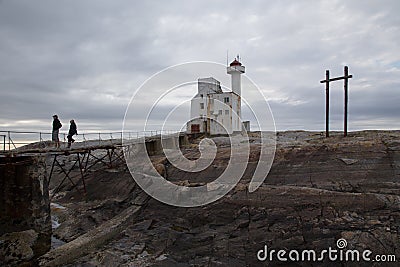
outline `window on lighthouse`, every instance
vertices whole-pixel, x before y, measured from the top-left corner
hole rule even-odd
[[[229,103],[229,97],[224,97],[224,103]]]
[[[204,109],[204,103],[200,103],[200,109]]]

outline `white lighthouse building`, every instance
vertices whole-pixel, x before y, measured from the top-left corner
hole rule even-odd
[[[222,91],[220,84],[220,82],[212,77],[198,79],[198,92],[191,101],[191,119],[187,124],[187,133],[207,133],[211,135],[230,134],[244,130],[241,121],[241,74],[245,73],[245,67],[239,62],[239,58],[236,58],[227,68],[227,74],[231,74],[231,87],[232,91],[226,92]],[[246,128],[250,128],[248,122],[246,122]]]

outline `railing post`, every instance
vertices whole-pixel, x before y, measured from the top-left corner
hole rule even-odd
[[[86,147],[87,146],[86,137],[85,139],[85,135],[83,132],[82,137],[84,141],[84,146]]]
[[[8,131],[8,149],[10,152],[11,148],[11,140],[10,131]]]

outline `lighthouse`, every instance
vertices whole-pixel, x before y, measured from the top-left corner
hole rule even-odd
[[[212,77],[202,78],[198,79],[198,91],[191,101],[191,106],[190,119],[187,123],[187,132],[192,134],[197,133],[206,133],[212,135],[222,135],[226,134],[239,133],[245,130],[249,130],[250,126],[249,122],[241,122],[241,75],[245,72],[245,68],[240,61],[239,56],[227,66],[227,74],[231,75],[231,91],[223,91],[219,81]]]
[[[241,64],[239,60],[239,56],[236,56],[238,57],[233,60],[227,68],[227,74],[230,74],[231,76],[231,86],[232,92],[236,93],[239,96],[241,96],[241,74],[245,73],[245,67]]]

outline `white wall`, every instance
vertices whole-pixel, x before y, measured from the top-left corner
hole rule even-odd
[[[190,121],[187,125],[187,131],[191,133],[191,124],[200,124],[200,128],[201,132],[205,132],[203,120],[209,122],[209,128],[210,134],[231,134],[237,131],[242,131],[242,126],[240,122],[241,114],[241,101],[240,96],[232,92],[223,92],[218,81],[213,78],[204,78],[198,80],[198,93],[191,101],[191,108]],[[225,98],[230,99],[225,104]],[[201,104],[203,104],[203,108],[201,108]],[[212,120],[207,120],[208,118]]]
[[[198,95],[196,95],[197,97],[201,95],[202,93],[204,97],[205,96],[208,94],[215,93],[222,93],[222,88],[221,90],[220,82],[212,77],[208,77],[210,78],[202,78],[198,79]]]

